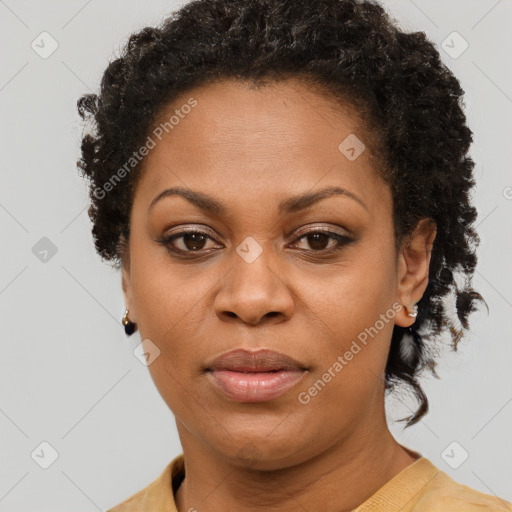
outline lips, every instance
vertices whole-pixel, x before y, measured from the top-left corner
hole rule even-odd
[[[238,349],[219,356],[206,366],[206,370],[209,380],[217,391],[223,396],[239,402],[262,402],[274,399],[282,395],[295,386],[309,369],[292,358],[281,353],[265,349],[250,351],[243,349]]]
[[[270,350],[262,349],[255,351],[250,351],[242,349],[237,349],[222,355],[215,359],[207,366],[206,370],[229,370],[239,372],[267,372],[285,370],[283,371],[306,370],[307,368],[295,360],[281,353]]]

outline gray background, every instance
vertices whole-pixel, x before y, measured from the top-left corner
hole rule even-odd
[[[154,387],[146,367],[132,354],[140,339],[137,334],[127,340],[119,322],[124,310],[119,274],[100,261],[94,250],[87,213],[86,189],[75,168],[82,129],[75,105],[80,94],[97,90],[103,70],[131,32],[155,23],[181,4],[170,1],[0,1],[1,74],[0,79],[1,139],[0,235],[0,316],[2,327],[0,370],[0,511],[33,511],[106,510],[150,483],[181,450],[172,415]],[[439,367],[440,380],[423,380],[432,409],[422,422],[403,432],[400,423],[390,425],[399,442],[418,451],[458,481],[483,492],[512,500],[512,401],[511,344],[512,312],[511,232],[512,216],[511,127],[512,95],[510,62],[512,5],[511,0],[386,0],[384,4],[406,30],[423,30],[438,45],[443,59],[459,78],[466,93],[467,116],[476,138],[472,149],[478,183],[474,197],[479,213],[478,230],[482,240],[474,285],[489,303],[490,315],[484,309],[471,316],[473,331],[458,353],[447,353]],[[406,396],[389,400],[390,422],[405,415],[413,404]],[[45,30],[59,43],[56,52],[44,59],[31,46],[33,41],[46,51],[51,49],[49,36],[38,36]],[[452,39],[456,30],[470,45],[459,57],[462,40]],[[59,456],[46,470],[40,466],[51,462],[51,448],[40,443],[47,441]],[[452,57],[443,49],[448,43]]]

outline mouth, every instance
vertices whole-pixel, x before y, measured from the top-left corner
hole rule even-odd
[[[256,351],[248,351],[241,348],[222,355],[209,364],[205,369],[209,380],[217,391],[229,399],[240,402],[265,402],[276,398],[284,394],[297,384],[307,372],[308,368],[295,360],[281,353],[264,349]]]

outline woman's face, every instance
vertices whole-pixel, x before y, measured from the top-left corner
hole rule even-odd
[[[131,216],[129,255],[123,262],[123,287],[131,321],[136,322],[147,353],[150,373],[163,399],[174,413],[184,448],[199,445],[240,465],[251,464],[268,469],[299,463],[350,438],[355,452],[367,440],[372,427],[383,420],[384,371],[394,324],[411,325],[401,305],[420,300],[412,294],[405,262],[394,250],[391,192],[372,167],[370,152],[372,144],[350,110],[292,80],[258,89],[228,80],[186,93],[162,114],[167,127],[153,130],[141,178],[137,185]],[[243,397],[244,382],[238,382],[238,396],[227,393],[207,368],[215,357],[241,347],[251,352],[262,348],[280,352],[296,360],[304,370],[292,372],[285,392],[264,395],[268,374],[251,386],[261,390]],[[209,198],[195,204],[182,196],[169,193],[154,201],[163,191],[176,187]],[[182,231],[196,232],[168,241],[168,248],[157,241]],[[328,189],[347,192],[315,196]],[[297,200],[312,195],[317,199]]]

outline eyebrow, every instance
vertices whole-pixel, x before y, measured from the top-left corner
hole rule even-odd
[[[288,198],[279,204],[278,210],[281,215],[293,213],[306,209],[318,202],[324,199],[335,196],[344,196],[352,199],[360,204],[364,209],[368,211],[367,207],[361,198],[355,194],[343,188],[335,186],[331,186],[320,190],[316,192],[312,192]],[[204,193],[192,190],[182,187],[172,187],[161,192],[152,200],[149,206],[148,211],[160,200],[165,197],[174,196],[178,196],[184,198],[197,207],[207,213],[219,216],[225,215],[227,210],[222,204],[212,197]]]

